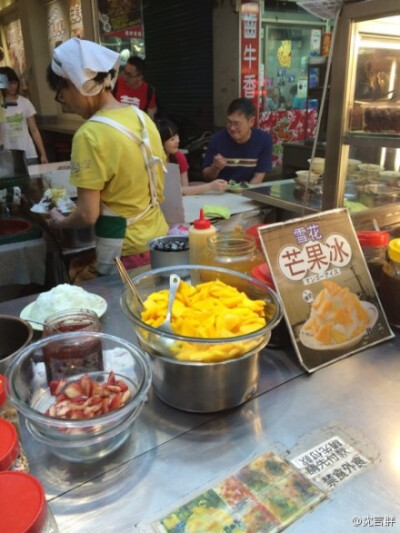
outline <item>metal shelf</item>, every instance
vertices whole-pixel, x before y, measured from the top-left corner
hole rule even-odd
[[[342,138],[343,144],[368,148],[384,147],[393,148],[400,148],[400,135],[397,136],[395,135],[372,133],[361,133],[363,132],[355,133],[347,132]]]

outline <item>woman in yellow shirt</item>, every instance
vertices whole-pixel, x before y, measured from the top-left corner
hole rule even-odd
[[[148,241],[156,237],[167,234],[168,227],[159,205],[163,201],[164,172],[162,161],[164,156],[162,143],[156,127],[148,116],[134,107],[119,103],[112,94],[118,70],[119,54],[93,42],[72,38],[54,49],[52,62],[48,69],[47,77],[50,87],[56,91],[56,100],[71,112],[75,112],[87,120],[75,133],[72,144],[70,181],[78,190],[77,209],[66,218],[54,208],[51,212],[51,225],[57,228],[81,227],[95,224],[97,269],[101,275],[113,272],[115,256],[120,256],[126,267],[131,268],[149,263]]]

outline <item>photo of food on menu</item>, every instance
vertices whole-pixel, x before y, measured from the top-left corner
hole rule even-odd
[[[264,253],[281,300],[288,329],[301,364],[310,372],[393,336],[384,313],[347,209],[336,209],[314,215],[262,227],[259,231]]]

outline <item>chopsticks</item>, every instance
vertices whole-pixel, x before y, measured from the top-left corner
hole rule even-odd
[[[131,291],[137,299],[141,305],[143,307],[144,307],[144,303],[137,290],[128,273],[120,259],[116,256],[114,259],[120,276],[124,282],[128,285]]]

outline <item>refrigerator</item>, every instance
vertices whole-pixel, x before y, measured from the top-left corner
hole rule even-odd
[[[399,0],[369,0],[360,2],[345,2],[338,18],[331,68],[329,109],[328,118],[322,204],[323,210],[344,206],[349,206],[356,227],[362,229],[387,228],[400,225],[400,7]]]

